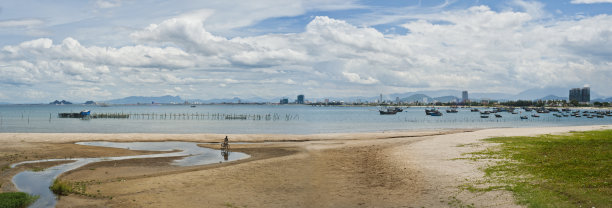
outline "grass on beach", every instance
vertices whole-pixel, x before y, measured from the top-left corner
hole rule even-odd
[[[59,196],[66,196],[73,191],[71,185],[66,182],[61,181],[57,179],[55,179],[52,185],[52,186],[49,187],[51,191],[55,194]]]
[[[22,208],[26,207],[37,200],[39,196],[32,196],[22,192],[7,192],[3,193],[0,193],[0,207],[5,208]]]
[[[609,207],[612,203],[612,163],[612,130],[577,132],[566,135],[544,135],[533,137],[509,137],[491,138],[486,141],[502,144],[481,152],[472,153],[472,156],[478,159],[493,159],[496,163],[485,168],[486,181],[479,185],[467,185],[466,189],[472,191],[508,190],[513,192],[519,204],[527,205],[529,207]]]

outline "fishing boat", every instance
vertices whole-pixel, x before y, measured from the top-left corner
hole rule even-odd
[[[84,110],[80,112],[80,115],[83,117],[89,116],[91,113],[91,111],[89,110]]]
[[[431,115],[431,113],[436,112],[434,111],[438,111],[434,108],[430,109],[425,109],[426,116],[427,115]]]
[[[397,113],[399,111],[397,111],[393,108],[386,108],[379,110],[380,115],[393,115]]]

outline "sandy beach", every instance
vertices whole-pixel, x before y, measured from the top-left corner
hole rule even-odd
[[[59,199],[57,207],[454,207],[472,204],[477,207],[516,207],[511,194],[506,192],[471,193],[458,188],[464,183],[481,179],[484,175],[480,170],[487,162],[461,159],[467,153],[482,150],[494,144],[481,142],[485,138],[503,136],[523,136],[543,134],[561,134],[573,131],[612,129],[612,125],[589,126],[452,130],[300,135],[228,135],[231,142],[242,142],[232,145],[232,151],[243,152],[252,156],[248,159],[218,164],[188,167],[178,167],[169,164],[174,158],[138,159],[93,163],[61,175],[60,180],[87,183],[87,192],[105,197],[87,197],[73,194]],[[14,162],[51,158],[97,157],[148,154],[152,152],[76,145],[77,141],[111,141],[122,142],[145,141],[189,141],[202,143],[219,142],[227,135],[211,134],[69,134],[1,133],[0,138],[1,191],[16,191],[11,179],[15,174],[26,169],[51,167],[52,163],[30,164],[11,169],[6,167]],[[205,147],[217,148],[218,144],[200,144]]]

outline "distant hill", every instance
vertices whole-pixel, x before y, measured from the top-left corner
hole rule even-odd
[[[434,100],[435,100],[439,102],[445,103],[454,102],[458,102],[460,99],[458,97],[454,96],[443,96],[441,97],[437,97],[433,98],[432,102]]]
[[[248,102],[237,97],[233,97],[235,98],[216,99],[203,100],[199,99],[194,99],[188,100],[188,102],[193,103],[209,104],[224,103],[233,103],[244,102]]]
[[[568,97],[561,97],[553,95],[547,95],[547,96],[537,99],[540,100],[544,100],[542,101],[551,100],[568,100]]]
[[[167,96],[155,97],[133,96],[128,97],[124,98],[105,101],[104,102],[104,103],[113,104],[139,104],[137,103],[144,104],[159,103],[163,104],[176,103],[182,103],[185,101],[178,96],[174,96],[166,95]]]
[[[60,101],[56,100],[55,101],[48,103],[50,104],[61,105],[65,105],[72,104],[71,102],[64,100]]]
[[[607,97],[609,98],[600,98],[591,100],[591,102],[612,102],[612,97]]]
[[[415,95],[411,95],[408,97],[400,99],[401,101],[406,102],[418,102],[423,103],[425,97],[427,100],[427,102],[432,102],[433,100],[432,98],[424,94],[413,94]]]

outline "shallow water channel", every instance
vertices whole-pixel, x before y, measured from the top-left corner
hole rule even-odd
[[[173,151],[178,150],[178,152],[144,155],[112,157],[88,158],[52,159],[28,161],[12,164],[11,168],[24,164],[55,161],[75,161],[55,166],[37,172],[29,171],[21,172],[15,175],[12,180],[18,190],[33,195],[38,195],[39,199],[29,207],[54,207],[56,203],[56,197],[49,189],[54,179],[63,173],[68,171],[73,170],[88,164],[103,161],[109,161],[130,159],[170,157],[185,156],[185,157],[173,161],[171,165],[182,166],[192,166],[209,164],[243,159],[251,157],[245,153],[235,152],[231,152],[226,159],[220,150],[216,150],[197,146],[197,143],[189,142],[133,142],[129,143],[107,142],[78,142],[77,144],[82,145],[106,147],[119,148],[134,150],[157,151]]]

